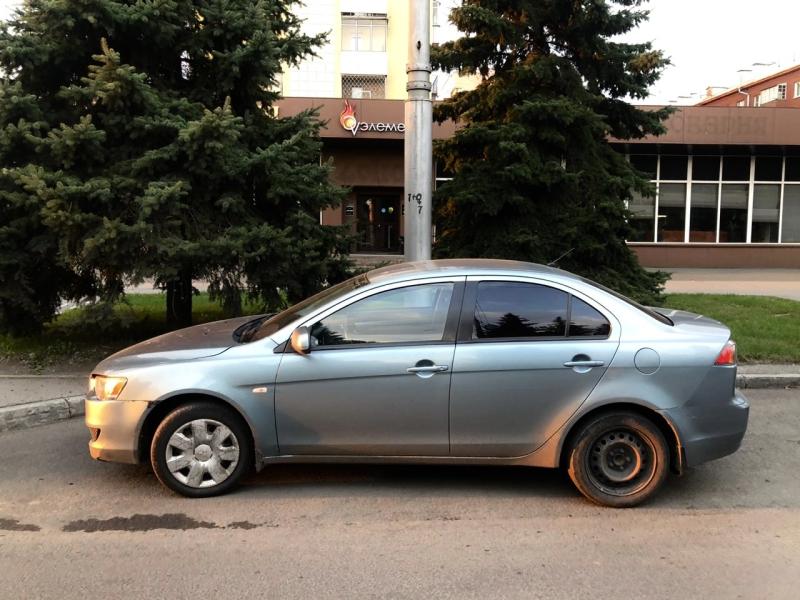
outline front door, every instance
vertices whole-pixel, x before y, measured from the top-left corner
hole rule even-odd
[[[383,291],[373,292],[308,324],[312,338],[312,350],[304,356],[290,351],[284,354],[278,371],[275,404],[279,446],[282,454],[349,455],[440,456],[449,454],[448,417],[450,379],[463,278],[450,279],[415,285],[408,284]]]
[[[400,198],[398,194],[358,194],[356,204],[357,230],[357,251],[371,253],[393,253],[400,252]]]
[[[451,448],[453,456],[522,456],[535,450],[563,425],[584,401],[603,375],[616,352],[619,339],[618,327],[611,327],[613,317],[605,315],[585,300],[555,287],[517,280],[500,281],[475,281],[468,283],[454,363],[451,387]]]

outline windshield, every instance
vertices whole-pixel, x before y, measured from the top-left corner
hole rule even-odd
[[[368,285],[370,281],[366,274],[362,274],[325,289],[314,295],[263,321],[257,328],[253,328],[248,335],[242,337],[241,341],[245,343],[269,337],[295,320],[312,313],[322,306],[339,298],[358,288]]]

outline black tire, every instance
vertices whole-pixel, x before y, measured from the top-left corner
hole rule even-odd
[[[167,415],[159,425],[153,437],[150,450],[150,460],[154,472],[161,483],[179,494],[194,498],[209,497],[224,494],[237,485],[244,475],[251,470],[253,462],[253,446],[249,429],[240,415],[228,407],[210,402],[194,402],[179,407]],[[191,465],[173,473],[167,464],[168,454],[174,459],[182,459],[184,452]],[[202,470],[199,487],[187,484],[192,482],[189,478],[195,463],[199,463],[198,470]],[[178,439],[189,439],[195,450],[179,449],[173,442]],[[194,431],[190,425],[193,421],[197,424],[198,442],[206,442],[200,433],[204,427],[209,443],[194,443]],[[217,484],[209,471],[212,461],[215,472],[221,481]],[[218,437],[225,436],[220,442],[213,436],[217,428],[221,432]],[[227,428],[231,434],[219,428],[219,424]],[[237,448],[239,453],[235,460],[230,460],[235,454]],[[225,478],[220,477],[224,472]]]
[[[638,505],[653,497],[665,481],[669,470],[670,452],[663,434],[648,418],[632,412],[619,411],[600,414],[583,425],[574,437],[569,451],[568,474],[579,491],[588,499],[600,505],[618,508],[626,508]]]

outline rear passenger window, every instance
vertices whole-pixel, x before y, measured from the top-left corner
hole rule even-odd
[[[600,312],[590,306],[585,302],[573,296],[572,301],[568,331],[567,335],[570,337],[607,337],[610,332],[610,324]]]
[[[565,292],[542,285],[510,282],[479,282],[478,287],[476,304],[473,323],[473,339],[508,338],[564,337],[566,331],[566,326],[569,295]]]

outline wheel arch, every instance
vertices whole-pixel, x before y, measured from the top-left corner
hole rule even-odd
[[[570,451],[573,441],[582,427],[590,420],[602,414],[620,411],[626,411],[636,413],[650,420],[658,427],[668,444],[670,451],[670,469],[673,473],[682,474],[685,462],[678,432],[674,425],[660,412],[650,407],[632,402],[621,401],[610,403],[595,407],[583,414],[573,423],[569,427],[562,439],[561,447],[559,451],[559,466],[563,468],[568,464]]]
[[[148,461],[152,440],[156,430],[166,416],[179,407],[195,402],[208,402],[227,407],[241,419],[249,435],[253,450],[253,463],[257,468],[261,463],[259,450],[257,446],[252,425],[247,417],[235,403],[216,395],[204,392],[181,392],[155,402],[144,418],[138,435],[136,452],[137,460],[141,463]]]

